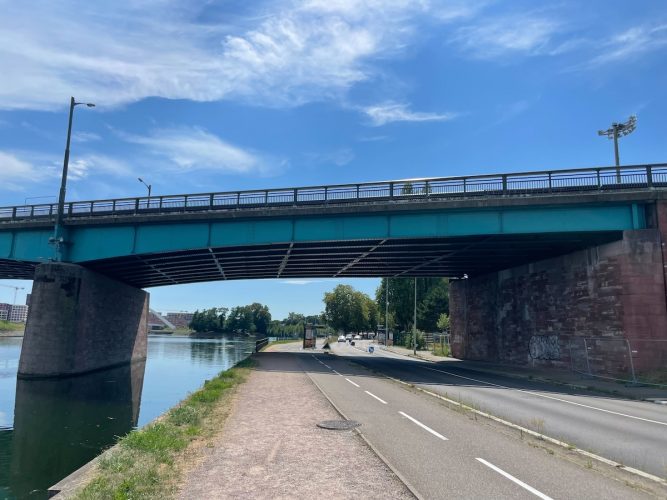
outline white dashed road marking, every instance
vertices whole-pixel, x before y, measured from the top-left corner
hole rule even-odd
[[[374,398],[383,404],[388,404],[388,403],[377,396],[368,391],[364,391],[365,393]]]
[[[398,412],[398,413],[412,421],[414,423],[428,432],[441,439],[445,441],[448,440],[447,438],[430,428],[412,417],[401,411]]]
[[[347,378],[344,379],[349,382],[351,384],[358,388],[360,387],[360,386],[351,380]]]

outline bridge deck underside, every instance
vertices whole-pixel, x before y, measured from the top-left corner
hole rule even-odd
[[[609,232],[467,237],[463,238],[367,240],[310,243],[280,243],[239,247],[208,248],[166,253],[138,255],[88,262],[83,264],[91,269],[140,288],[177,284],[238,279],[340,277],[429,276],[460,277],[464,275],[473,276],[555,256],[619,239],[623,233],[616,231]]]

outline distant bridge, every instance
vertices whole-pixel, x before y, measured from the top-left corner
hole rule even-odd
[[[265,278],[418,276],[474,276],[620,239],[624,230],[647,228],[647,206],[667,197],[667,164],[645,165],[406,180],[368,183],[70,202],[65,203],[66,259],[136,287],[146,287],[217,280]],[[0,208],[0,278],[32,279],[36,265],[50,260],[54,253],[48,240],[52,236],[57,204],[40,204]]]

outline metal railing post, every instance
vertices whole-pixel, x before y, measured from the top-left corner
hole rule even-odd
[[[502,190],[503,194],[507,194],[507,175],[502,175]]]
[[[652,169],[652,165],[651,167],[650,165],[646,167],[646,169],[647,187],[653,187],[653,182]]]
[[[212,209],[214,205],[214,195],[212,192],[209,196],[209,208]],[[162,197],[160,197],[160,210],[162,207]]]
[[[552,192],[552,174],[550,171],[548,174],[548,186],[549,192]]]
[[[265,190],[264,195],[265,195],[264,198],[264,204],[267,205],[268,205],[268,190]]]
[[[389,193],[390,198],[393,198],[394,196],[394,183],[392,182],[390,182],[389,187]]]
[[[240,192],[237,192],[236,201],[236,207],[239,208],[240,208]]]
[[[139,205],[139,199],[137,198],[135,198],[135,206],[134,208],[135,214],[138,213]]]
[[[359,197],[360,187],[358,183],[356,186],[356,199],[359,200]]]
[[[466,178],[463,178],[463,192],[464,194],[467,193],[467,187]]]
[[[298,202],[298,190],[296,187],[293,191],[293,202],[295,206]]]
[[[328,203],[328,188],[326,185],[324,188],[324,197],[325,203]]]
[[[601,184],[600,170],[598,169],[596,169],[597,185],[599,190],[602,187]]]

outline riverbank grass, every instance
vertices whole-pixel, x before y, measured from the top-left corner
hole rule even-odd
[[[247,377],[254,361],[248,358],[209,381],[199,390],[194,393],[155,422],[132,432],[120,439],[117,445],[100,461],[92,481],[74,496],[81,500],[104,499],[169,498],[174,494],[180,477],[191,458],[187,456],[189,450],[196,447],[196,442],[204,443],[219,430],[228,413],[229,401],[234,391]]]
[[[16,323],[0,320],[0,332],[23,332],[25,328],[25,323]]]

